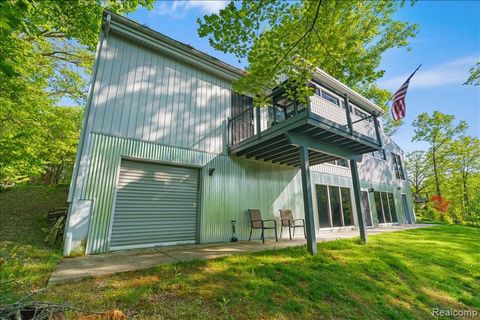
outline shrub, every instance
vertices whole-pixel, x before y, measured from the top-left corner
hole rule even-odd
[[[445,213],[447,212],[450,204],[450,202],[449,200],[438,195],[433,195],[435,196],[432,196],[431,200],[433,203],[433,205],[434,209],[440,212]]]
[[[437,221],[439,220],[439,216],[437,212],[431,207],[430,206],[426,206],[424,209],[419,212],[422,220],[433,222]]]
[[[464,220],[464,213],[461,207],[453,207],[453,206],[449,208],[448,212],[447,212],[449,217],[452,219],[453,223],[458,224],[463,224]]]
[[[440,212],[440,221],[441,221],[448,224],[453,224],[454,222],[454,221],[451,216],[447,213],[449,212]]]

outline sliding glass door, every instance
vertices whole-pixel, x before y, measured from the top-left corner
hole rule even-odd
[[[330,220],[329,208],[328,191],[327,186],[323,185],[318,185],[316,186],[316,190],[318,209],[318,213],[320,228],[327,228],[331,227]]]
[[[395,205],[393,193],[383,192],[378,192],[374,192],[375,204],[376,209],[377,213],[378,223],[397,223],[398,221]]]
[[[341,207],[340,192],[338,187],[329,186],[330,202],[330,207],[332,218],[333,227],[341,227],[342,225],[342,212]]]
[[[351,193],[349,188],[334,186],[316,185],[316,189],[318,213],[320,228],[341,227],[354,226]]]
[[[371,213],[371,211],[369,199],[369,195],[368,191],[361,191],[361,201],[363,214],[365,218],[366,226],[368,227],[372,227],[373,225]]]

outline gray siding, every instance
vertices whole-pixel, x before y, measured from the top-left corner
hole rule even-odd
[[[265,218],[279,217],[278,208],[291,208],[297,218],[304,217],[301,181],[298,169],[231,157],[221,154],[208,153],[162,145],[146,141],[116,137],[109,135],[94,133],[89,154],[92,160],[86,172],[86,182],[79,198],[94,200],[89,218],[89,229],[83,236],[87,238],[87,254],[107,252],[111,244],[109,236],[111,225],[116,186],[119,175],[120,159],[139,159],[161,163],[194,166],[201,168],[200,177],[200,243],[229,241],[231,234],[230,220],[236,220],[239,239],[248,239],[248,221],[246,211],[249,207],[261,209]],[[323,184],[351,187],[351,178],[316,172],[312,171],[312,184]],[[361,180],[362,187],[373,187],[377,190],[394,192],[399,221],[403,222],[403,210],[400,206],[399,192],[394,185],[383,185]],[[316,225],[318,226],[316,203],[314,199]],[[208,172],[210,168],[215,168],[213,175],[209,176]],[[79,232],[77,240],[82,240],[82,236]]]
[[[175,146],[218,153],[223,151],[222,122],[228,118],[230,108],[230,83],[196,68],[120,37],[112,33],[105,42],[102,50],[92,106],[93,116],[91,131],[99,132]]]

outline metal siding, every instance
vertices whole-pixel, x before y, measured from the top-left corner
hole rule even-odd
[[[132,246],[142,246],[146,247],[163,243],[171,243],[188,241],[192,242],[196,241],[198,201],[198,184],[199,176],[198,169],[138,161],[122,160],[117,189],[110,244],[110,249]]]
[[[232,158],[227,155],[202,152],[188,149],[162,145],[149,142],[97,133],[92,133],[91,160],[87,171],[86,184],[81,196],[82,199],[91,199],[95,202],[90,219],[87,246],[87,254],[107,252],[109,245],[109,233],[113,208],[116,182],[120,158],[135,159],[201,167],[201,191],[200,242],[220,242],[229,241],[231,234],[231,220],[237,220],[237,236],[241,239],[248,239],[249,225],[246,210],[250,208],[257,208],[261,210],[264,218],[278,218],[280,208],[291,208],[297,218],[304,217],[300,174],[298,169],[238,158]],[[312,172],[312,183],[351,187],[351,178],[316,172]],[[377,190],[394,191],[397,212],[401,212],[399,197],[400,193],[395,186],[375,184],[362,180],[362,187],[373,187]],[[209,176],[208,172],[210,168],[215,168],[213,175]]]
[[[95,111],[94,122],[90,127],[92,131],[133,138],[164,144],[197,149],[208,152],[219,152],[223,151],[222,122],[228,118],[230,98],[230,83],[199,69],[186,64],[174,58],[163,55],[150,49],[128,41],[111,33],[100,57],[99,69],[92,107]]]
[[[85,185],[80,196],[81,199],[92,199],[95,203],[90,219],[86,253],[88,254],[106,252],[109,247],[109,228],[111,224],[112,209],[114,200],[115,188],[119,163],[121,157],[135,158],[156,161],[192,165],[200,167],[204,165],[214,158],[214,154],[178,148],[156,144],[146,141],[137,140],[96,133],[91,133],[92,142],[90,151],[91,161],[86,173],[87,177]]]
[[[202,219],[202,227],[201,238],[202,242],[220,242],[229,241],[232,235],[231,220],[236,220],[238,239],[248,239],[249,225],[247,209],[252,208],[257,208],[261,210],[264,219],[279,218],[278,208],[291,208],[294,212],[295,216],[299,218],[303,217],[303,209],[300,177],[297,169],[254,161],[219,155],[206,165],[203,178],[204,201]],[[216,168],[213,176],[208,175],[208,168]],[[254,238],[260,235],[254,234]]]

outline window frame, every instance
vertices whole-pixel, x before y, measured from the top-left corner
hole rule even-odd
[[[345,109],[344,103],[343,105],[342,102],[344,98],[334,93],[318,84],[314,82],[311,82],[315,85],[314,94],[315,95],[320,98],[343,109]],[[333,102],[327,98],[323,97],[323,93],[331,97],[337,101],[337,103]]]
[[[375,151],[367,154],[364,155],[366,155],[373,158],[377,160],[385,161],[387,160],[386,153],[384,149],[380,149],[382,150],[378,150],[382,152],[383,156],[383,158],[376,157],[375,154],[374,156]]]
[[[405,181],[405,171],[404,171],[401,157],[397,154],[392,152],[391,154],[392,156],[393,165],[396,179],[399,180]]]
[[[396,211],[395,202],[394,192],[380,191],[374,191],[374,198],[375,206],[377,214],[377,220],[378,224],[398,224],[398,215]],[[381,214],[383,222],[380,222],[379,215]],[[380,201],[379,204],[377,204],[377,194]],[[378,212],[379,206],[382,210],[382,212]],[[394,221],[394,215],[397,221]],[[392,207],[390,201],[393,205],[393,210]],[[392,216],[392,209],[394,213]],[[385,198],[386,201],[384,201],[384,196]]]
[[[324,164],[325,164],[333,166],[340,167],[346,169],[350,169],[350,165],[347,159],[340,159],[346,161],[346,166],[341,165],[336,162],[340,160],[338,159],[335,160],[333,160],[323,163]]]
[[[315,184],[315,188],[317,199],[316,198],[317,208],[317,217],[319,220],[318,229],[322,229],[345,228],[350,228],[355,227],[356,222],[354,212],[354,205],[352,199],[352,188],[347,186],[332,185],[326,184]],[[322,227],[319,214],[318,199],[318,187],[323,188],[326,193],[325,197],[327,210],[327,217],[329,221],[329,227]],[[334,224],[333,209],[331,200],[332,196],[332,190],[337,188],[338,192],[338,201],[339,199],[338,208],[340,211],[340,226],[335,226]],[[351,224],[349,225],[345,225],[344,201],[348,201],[342,196],[342,192],[348,192],[349,196],[349,205]]]

